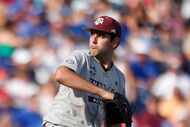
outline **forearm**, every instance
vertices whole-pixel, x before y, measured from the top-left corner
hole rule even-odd
[[[59,83],[63,85],[67,86],[71,88],[83,91],[95,94],[102,97],[102,98],[110,100],[113,99],[113,95],[112,93],[107,91],[102,88],[98,87],[94,85],[88,81],[84,79],[80,76],[66,67],[62,66],[63,67],[60,67],[57,71],[55,75],[55,80]]]

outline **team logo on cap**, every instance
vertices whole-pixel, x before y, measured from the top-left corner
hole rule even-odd
[[[95,23],[95,25],[103,24],[104,20],[104,18],[100,18],[102,17],[98,18],[97,18],[94,23]]]

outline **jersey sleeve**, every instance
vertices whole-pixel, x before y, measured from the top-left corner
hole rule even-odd
[[[67,67],[76,72],[76,73],[80,73],[83,66],[85,62],[85,58],[83,53],[79,51],[73,51],[75,52],[71,53],[71,55],[66,57],[63,61],[62,65]]]

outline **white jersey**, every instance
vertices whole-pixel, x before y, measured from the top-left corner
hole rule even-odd
[[[102,102],[100,97],[90,93],[74,90],[70,88],[63,85],[60,85],[60,86],[59,90],[51,107],[48,113],[44,118],[45,121],[48,121],[56,124],[65,126],[70,127],[101,127],[104,123],[104,114]],[[124,77],[122,73],[113,65],[111,69],[107,71],[104,70],[97,59],[95,57],[91,56],[89,52],[87,51],[76,51],[64,60],[63,65],[71,69],[81,76],[85,79],[89,81],[93,84],[97,86],[113,92],[118,92],[124,95],[125,95],[125,86]]]

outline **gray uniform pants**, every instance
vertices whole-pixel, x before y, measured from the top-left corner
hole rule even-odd
[[[43,127],[69,127],[67,126],[61,125],[52,123],[48,121],[46,121],[43,123]]]
[[[53,123],[48,121],[44,121],[42,125],[42,127],[70,127],[72,126],[68,126],[56,124]],[[87,127],[97,127],[92,125],[90,126]]]

